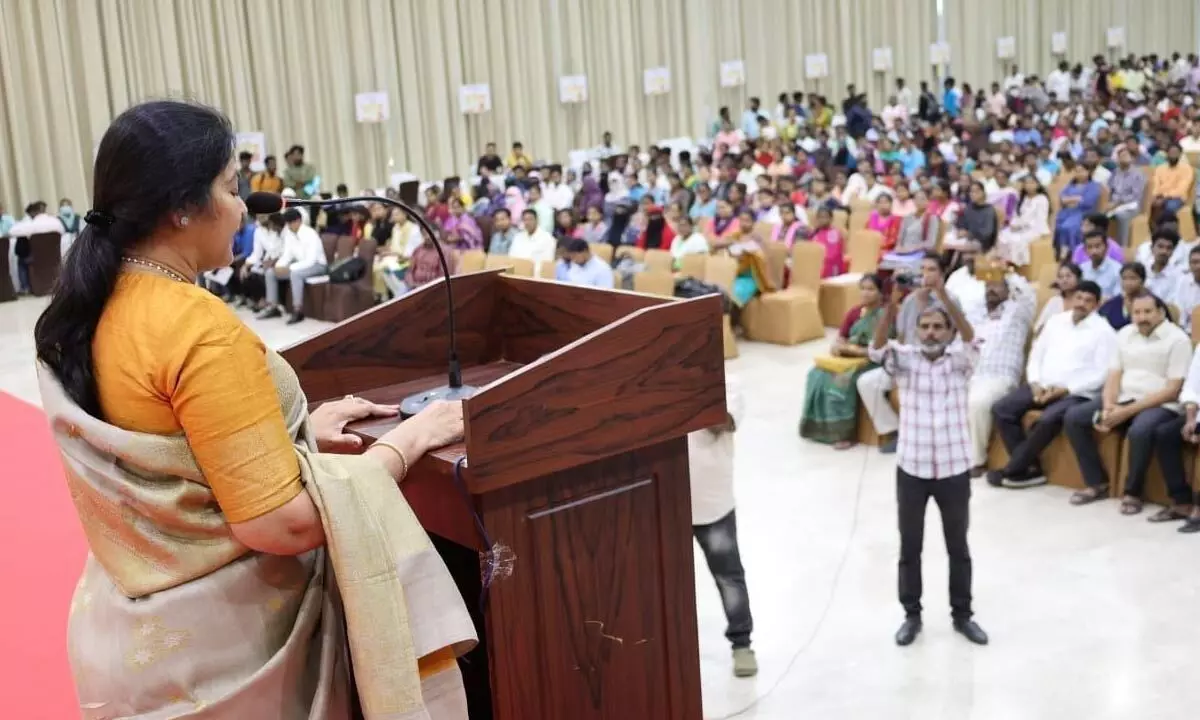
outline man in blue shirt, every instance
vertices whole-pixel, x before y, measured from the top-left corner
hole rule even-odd
[[[1121,292],[1121,264],[1108,255],[1108,243],[1103,231],[1094,229],[1085,234],[1084,245],[1088,260],[1081,265],[1083,280],[1095,282],[1100,288],[1102,292],[1102,301],[1113,297]]]
[[[758,97],[751,97],[749,100],[749,106],[744,112],[742,117],[741,128],[744,134],[747,139],[756,140],[760,137],[759,117],[760,115],[760,101]]]
[[[1023,117],[1020,122],[1020,127],[1014,132],[1013,139],[1013,143],[1017,146],[1022,148],[1031,146],[1036,147],[1040,147],[1043,141],[1040,132],[1032,126],[1032,120],[1028,117]]]
[[[926,167],[926,158],[924,153],[919,148],[915,147],[910,136],[906,135],[901,138],[901,147],[897,154],[897,159],[901,164],[904,175],[908,178],[914,177],[918,170]]]
[[[961,113],[961,94],[955,87],[956,81],[952,77],[946,79],[944,83],[943,104],[943,108],[946,114],[952,119],[957,119]]]
[[[589,244],[584,239],[573,239],[567,244],[563,257],[559,260],[556,270],[556,280],[572,284],[609,289],[614,288],[614,278],[612,268],[605,262],[591,253]]]

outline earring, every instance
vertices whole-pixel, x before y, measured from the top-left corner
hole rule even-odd
[[[189,223],[189,216],[182,216],[179,221],[180,227],[186,227]]]

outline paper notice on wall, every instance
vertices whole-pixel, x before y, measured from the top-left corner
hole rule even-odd
[[[720,86],[724,88],[729,88],[743,86],[745,83],[745,74],[744,61],[740,59],[724,61],[720,63]]]
[[[243,151],[252,153],[251,170],[255,172],[262,171],[265,167],[264,161],[267,154],[267,150],[264,133],[256,131],[250,132],[239,132],[235,134],[236,155],[240,155]]]
[[[1015,36],[999,37],[996,42],[997,52],[998,59],[1010,59],[1015,57],[1016,53],[1016,45]]]
[[[388,94],[383,91],[374,91],[372,92],[359,93],[355,95],[355,110],[357,123],[381,123],[389,120],[389,101]]]
[[[1065,55],[1067,52],[1067,32],[1053,32],[1051,40],[1051,48],[1052,54],[1059,55]]]
[[[656,68],[649,68],[644,71],[644,94],[649,95],[660,95],[670,92],[671,84],[670,68],[666,67],[658,67]]]
[[[583,103],[587,101],[588,93],[587,79],[586,75],[572,75],[559,77],[559,88],[560,102],[564,104],[570,104]]]
[[[464,114],[479,114],[491,111],[490,84],[462,85],[459,90],[459,97],[460,111]]]
[[[892,69],[893,65],[893,56],[891,47],[879,47],[872,50],[872,67],[875,72],[886,72]]]
[[[950,45],[946,42],[937,42],[930,45],[929,50],[929,60],[931,65],[939,66],[948,64],[950,61]]]
[[[1125,46],[1125,31],[1124,27],[1109,27],[1106,34],[1107,44],[1108,48],[1118,48]]]
[[[807,79],[819,79],[827,77],[829,71],[827,55],[824,53],[805,55],[805,74]]]

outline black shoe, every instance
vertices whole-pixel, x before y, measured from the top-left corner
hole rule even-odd
[[[920,616],[914,617],[907,617],[895,635],[895,641],[897,645],[903,647],[912,644],[922,629],[923,625]]]
[[[1184,524],[1176,530],[1181,533],[1186,533],[1188,534],[1200,532],[1200,518],[1195,517],[1191,517],[1184,522]]]
[[[270,307],[258,314],[256,318],[260,320],[273,319],[282,317],[282,311],[277,307]]]
[[[1041,469],[1038,467],[1033,467],[1019,474],[1003,478],[1002,483],[1003,487],[1014,489],[1021,489],[1033,487],[1046,484],[1048,481]]]
[[[305,319],[303,313],[292,313],[288,319],[286,325],[293,325],[301,322]]]
[[[996,470],[986,472],[986,480],[989,485],[995,487],[1001,487],[1005,479],[1002,471]]]
[[[989,641],[987,634],[974,620],[954,620],[953,625],[955,631],[961,634],[970,641],[978,645],[987,645]]]

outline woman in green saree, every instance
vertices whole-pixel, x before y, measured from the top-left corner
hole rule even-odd
[[[802,437],[832,445],[838,449],[846,449],[855,444],[858,398],[856,383],[858,376],[876,366],[867,360],[867,349],[874,335],[877,323],[885,317],[880,277],[867,273],[860,281],[860,304],[848,312],[834,341],[829,356],[818,357],[806,380],[805,395],[799,432]]]

